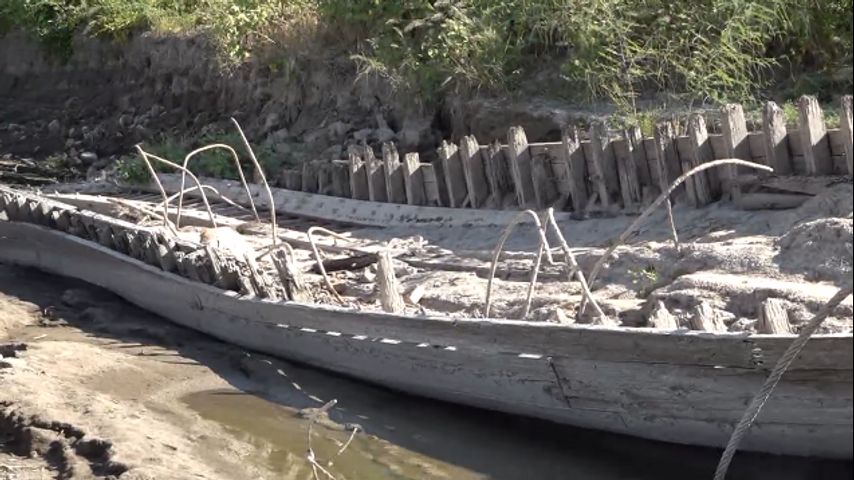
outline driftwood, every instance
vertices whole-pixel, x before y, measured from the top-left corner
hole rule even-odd
[[[715,310],[706,302],[702,301],[692,311],[692,315],[690,319],[690,325],[692,330],[719,332],[727,331],[726,326]]]
[[[276,269],[288,300],[300,302],[304,302],[310,300],[310,295],[302,275],[296,265],[294,251],[289,245],[285,243],[285,248],[274,251],[271,256],[272,261]]]
[[[739,198],[735,199],[734,204],[739,208],[743,210],[779,210],[797,208],[813,196],[807,195],[777,193],[743,193]]]

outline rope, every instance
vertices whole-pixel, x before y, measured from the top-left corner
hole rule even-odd
[[[736,426],[728,442],[715,471],[714,480],[724,480],[733,457],[740,442],[755,421],[782,376],[805,346],[809,339],[823,322],[834,308],[840,304],[846,297],[852,294],[852,286],[850,285],[839,290],[818,312],[801,331],[799,335],[782,355],[763,385],[753,399]]]

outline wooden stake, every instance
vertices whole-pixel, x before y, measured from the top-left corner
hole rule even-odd
[[[288,248],[284,248],[272,252],[271,257],[273,263],[278,273],[286,295],[288,300],[300,302],[305,302],[310,300],[310,294],[303,278],[302,274],[297,267],[294,256],[293,250]]]
[[[610,205],[610,196],[606,179],[603,148],[609,142],[604,124],[597,122],[592,125],[589,133],[591,140],[591,158],[588,159],[590,168],[590,177],[594,190],[598,194],[601,205],[606,210]]]
[[[747,160],[751,160],[747,126],[742,106],[738,104],[726,104],[721,109],[721,122],[726,158],[731,158]],[[729,165],[722,168],[719,173],[723,191],[735,199],[742,193],[736,179],[738,175],[738,167],[734,165]]]
[[[466,136],[461,139],[459,146],[459,157],[463,170],[471,208],[478,208],[482,206],[486,203],[489,196],[489,190],[483,158],[477,140],[474,136]]]
[[[418,153],[406,153],[402,166],[403,176],[406,194],[407,204],[412,205],[426,205],[426,198],[423,174]]]
[[[379,253],[377,273],[377,285],[381,303],[383,310],[389,313],[403,313],[405,306],[404,300],[401,295],[395,274],[391,256],[388,247]]]
[[[404,177],[398,152],[394,144],[390,142],[385,142],[382,147],[385,185],[388,202],[394,203],[406,203],[406,189],[404,183]]]
[[[370,198],[368,187],[368,183],[367,170],[360,156],[358,147],[351,145],[348,150],[349,176],[351,198],[359,200],[369,200]]]
[[[384,168],[382,161],[376,158],[372,148],[366,145],[362,145],[361,150],[363,159],[367,169],[368,189],[368,195],[370,200],[376,202],[387,202],[388,200],[386,192]]]
[[[515,197],[514,184],[512,175],[509,168],[504,152],[500,144],[497,140],[487,146],[486,151],[482,153],[486,161],[486,171],[491,197],[488,203],[491,208],[502,209],[505,205],[505,199],[509,196]],[[512,204],[517,203],[512,200]]]
[[[439,181],[433,164],[426,163],[422,163],[419,170],[421,171],[423,182],[426,205],[439,207],[443,206],[440,194]]]
[[[679,328],[678,322],[675,316],[670,313],[661,300],[657,301],[650,314],[648,320],[649,327],[667,330],[675,330]]]
[[[696,113],[689,118],[688,135],[690,140],[691,150],[691,154],[688,160],[688,168],[683,170],[687,171],[702,164],[713,160],[713,155],[710,142],[708,140],[708,134],[704,117]],[[714,198],[713,189],[720,193],[720,184],[715,171],[701,172],[693,177],[694,190],[697,206],[705,206],[712,202]]]
[[[577,129],[573,126],[567,126],[562,133],[562,146],[570,183],[569,184],[570,195],[573,209],[579,216],[583,215],[587,205],[588,198],[586,182],[587,174],[587,169],[585,156],[579,139]]]
[[[696,330],[718,332],[723,332],[727,331],[726,326],[711,306],[706,301],[701,301],[692,311],[690,322],[691,329]]]

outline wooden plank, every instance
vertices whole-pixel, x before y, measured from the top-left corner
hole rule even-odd
[[[657,151],[658,149],[655,137],[643,138],[643,144],[645,155],[646,155],[650,178],[650,185],[656,193],[660,193],[661,180],[659,176],[658,156]]]
[[[554,174],[551,168],[551,156],[546,149],[545,153],[531,154],[532,181],[534,188],[535,200],[538,208],[544,208],[552,205],[556,201],[558,197],[556,188],[554,184]]]
[[[302,175],[301,171],[294,169],[288,169],[282,171],[281,176],[281,183],[283,187],[289,190],[301,191],[302,179]]]
[[[332,175],[332,195],[345,198],[350,198],[351,194],[350,190],[349,167],[349,161],[335,160],[331,163]]]
[[[566,164],[566,168],[569,178],[569,191],[573,210],[579,215],[583,214],[586,208],[588,200],[588,195],[586,181],[588,175],[586,161],[577,130],[574,126],[568,126],[562,130],[562,141],[563,157]]]
[[[701,114],[694,114],[689,118],[688,129],[688,134],[690,141],[691,153],[688,160],[688,169],[697,167],[714,159],[710,144],[705,119]],[[697,205],[702,206],[711,203],[720,192],[720,181],[715,171],[707,170],[696,174],[692,177]]]
[[[465,176],[457,146],[447,142],[443,141],[438,150],[438,154],[442,165],[448,194],[448,206],[452,208],[463,208],[468,194],[466,184]]]
[[[407,204],[412,205],[427,205],[424,183],[423,174],[418,153],[406,153],[402,166],[403,176],[407,200]]]
[[[822,111],[816,98],[812,96],[804,95],[799,98],[798,105],[800,123],[799,128],[807,175],[816,175],[831,174],[834,170]]]
[[[773,101],[768,101],[763,110],[763,124],[765,155],[765,163],[773,168],[776,175],[788,175],[792,173],[792,162],[787,139],[788,134],[782,109]]]
[[[852,144],[852,135],[854,132],[854,124],[852,124],[852,95],[846,95],[841,99],[840,118],[840,129],[842,133],[842,137],[846,161],[847,175],[854,175],[854,144]]]
[[[643,143],[644,141],[641,130],[638,126],[631,126],[625,131],[626,139],[630,144],[637,172],[638,181],[641,189],[641,193],[643,193],[643,187],[653,185],[650,174],[650,168],[648,162],[645,148]]]
[[[426,205],[431,206],[442,207],[444,203],[441,199],[439,185],[438,176],[435,170],[434,164],[426,163],[422,163],[419,168],[423,181],[423,185]]]
[[[788,313],[785,302],[783,300],[775,298],[766,298],[760,305],[758,309],[759,313],[759,319],[757,323],[757,332],[764,334],[789,334],[793,333],[789,322]]]
[[[359,146],[351,145],[348,149],[349,175],[351,198],[358,200],[369,200],[369,196],[367,170],[363,160],[361,158]]]
[[[548,166],[552,176],[551,181],[554,188],[555,199],[549,205],[558,210],[563,210],[571,207],[571,180],[570,171],[565,157],[565,153],[560,143],[554,146],[543,147],[536,149],[532,146],[530,148],[533,157],[541,155],[548,160]]]
[[[318,160],[311,162],[314,164],[317,175],[317,193],[324,195],[330,195],[332,188],[332,171],[330,162],[325,160]]]
[[[388,202],[385,183],[385,178],[383,162],[379,159],[377,159],[371,147],[366,145],[361,146],[362,157],[366,167],[367,174],[369,199],[375,202]]]
[[[679,136],[675,138],[676,151],[679,158],[680,172],[686,172],[690,170],[691,166],[691,158],[693,154],[693,146],[691,143],[690,138],[687,136]],[[693,177],[686,180],[683,184],[685,186],[686,194],[685,200],[687,204],[695,207],[699,205],[697,198],[696,185],[695,180]]]
[[[493,208],[502,208],[507,204],[515,204],[515,193],[513,180],[505,153],[497,140],[483,148],[482,155],[485,159],[487,176],[491,197],[488,203]],[[507,200],[512,198],[512,202]]]
[[[517,126],[509,129],[507,134],[508,156],[510,167],[517,199],[517,204],[521,207],[526,207],[535,202],[535,196],[531,173],[531,158],[525,133],[522,127]]]
[[[640,205],[641,201],[641,193],[636,163],[631,140],[629,140],[629,133],[627,129],[624,133],[625,138],[612,142],[617,164],[621,194],[624,209],[631,211],[636,211]]]
[[[808,195],[777,193],[744,193],[733,202],[737,207],[743,210],[779,210],[796,208],[812,197]]]
[[[387,198],[390,203],[406,203],[406,191],[404,183],[404,177],[398,152],[394,144],[390,142],[385,142],[382,147],[385,186]]]
[[[738,104],[728,104],[721,107],[721,125],[724,142],[725,158],[734,158],[746,160],[751,160],[750,147],[747,137],[748,133],[746,122],[742,106]],[[735,198],[741,193],[735,179],[739,174],[736,166],[726,165],[720,168],[719,175],[721,181],[723,193]]]
[[[461,140],[459,146],[459,157],[462,165],[468,193],[470,208],[479,208],[485,205],[490,195],[488,183],[486,176],[483,158],[477,140],[474,136],[464,136]]]
[[[756,163],[762,164],[766,164],[765,140],[765,136],[764,132],[749,132],[747,137],[750,153],[750,160]]]
[[[606,209],[611,205],[611,197],[606,176],[604,148],[610,145],[610,140],[607,135],[604,124],[597,122],[591,126],[589,133],[590,137],[590,157],[588,158],[589,174],[596,193],[598,193],[601,206]]]

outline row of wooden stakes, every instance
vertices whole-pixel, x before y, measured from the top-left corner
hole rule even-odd
[[[306,162],[301,168],[283,171],[279,184],[288,189],[370,201],[457,208],[479,208],[500,209],[553,207],[557,209],[581,213],[595,211],[636,211],[650,201],[685,171],[708,161],[724,158],[737,158],[771,166],[775,175],[813,176],[854,174],[852,146],[852,98],[848,95],[841,100],[840,129],[827,129],[816,97],[802,96],[798,102],[800,122],[797,129],[788,130],[781,108],[773,102],[765,104],[761,131],[749,132],[742,105],[727,104],[720,109],[720,133],[710,133],[705,116],[693,114],[684,126],[668,122],[656,124],[654,137],[643,138],[638,127],[627,128],[617,138],[600,122],[594,122],[588,133],[589,139],[583,141],[574,126],[564,129],[560,142],[528,143],[523,127],[510,127],[506,144],[479,145],[474,136],[466,136],[457,145],[444,141],[438,150],[438,162],[421,163],[417,153],[399,154],[393,143],[383,144],[380,159],[369,146],[350,146],[347,160]],[[702,206],[725,197],[739,197],[743,172],[736,166],[701,172],[674,192],[675,201],[694,206]]]
[[[122,220],[88,211],[82,210],[45,198],[8,190],[0,192],[0,207],[6,214],[8,220],[40,225],[85,239],[153,266],[189,279],[247,295],[276,300],[281,299],[302,300],[302,283],[299,274],[284,250],[275,250],[270,254],[280,278],[275,278],[262,270],[251,256],[239,258],[226,251],[176,238],[162,230],[144,228]]]

